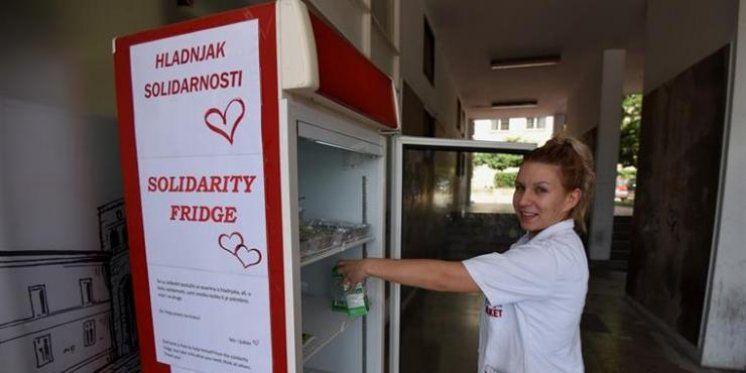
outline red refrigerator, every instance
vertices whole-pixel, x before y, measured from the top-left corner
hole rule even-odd
[[[399,128],[397,101],[393,83],[350,44],[296,0],[280,0],[118,38],[113,42],[127,219],[142,368],[147,372],[383,372],[384,359],[384,284],[374,279],[367,283],[370,311],[363,318],[332,311],[333,265],[342,258],[384,257],[386,136]]]

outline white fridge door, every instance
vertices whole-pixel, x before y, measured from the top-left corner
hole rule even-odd
[[[400,259],[405,248],[402,247],[403,219],[403,202],[404,166],[405,154],[410,150],[423,151],[449,151],[465,153],[497,153],[524,154],[535,148],[535,144],[501,142],[449,139],[400,136],[394,136],[393,141],[391,162],[392,170],[391,178],[390,235],[390,257],[394,259]],[[400,369],[401,305],[401,286],[397,284],[391,284],[391,291],[389,301],[389,352],[389,372],[394,373],[399,373]]]

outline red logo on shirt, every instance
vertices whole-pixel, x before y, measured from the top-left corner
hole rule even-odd
[[[490,317],[497,318],[501,318],[503,314],[502,305],[492,305],[487,302],[485,305],[485,313]]]

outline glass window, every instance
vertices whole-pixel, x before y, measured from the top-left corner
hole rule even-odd
[[[536,118],[532,117],[528,118],[526,118],[526,128],[529,129],[535,129],[536,127],[536,122],[537,124]]]

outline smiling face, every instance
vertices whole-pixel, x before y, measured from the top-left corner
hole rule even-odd
[[[582,192],[578,189],[569,191],[562,185],[561,170],[559,166],[536,162],[525,162],[521,167],[517,177],[513,200],[513,205],[520,222],[521,227],[533,236],[548,227],[569,217],[573,208],[577,205]]]

